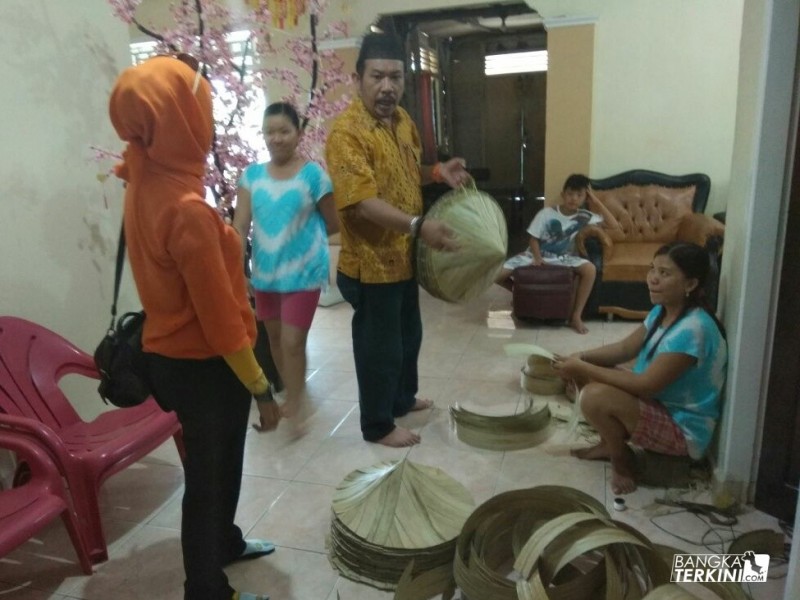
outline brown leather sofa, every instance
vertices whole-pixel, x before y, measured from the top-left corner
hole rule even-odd
[[[631,319],[642,319],[652,307],[646,285],[646,276],[656,250],[664,244],[674,241],[693,242],[708,249],[710,254],[711,270],[707,292],[712,307],[716,307],[719,272],[719,262],[724,234],[724,224],[704,214],[710,188],[710,179],[704,174],[673,176],[648,170],[632,170],[611,177],[591,180],[593,191],[619,222],[621,229],[615,230],[594,226],[583,228],[577,240],[579,253],[593,262],[597,269],[596,282],[587,304],[587,314],[604,314],[610,318],[614,315]]]

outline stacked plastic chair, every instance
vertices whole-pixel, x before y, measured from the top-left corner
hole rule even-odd
[[[92,565],[88,553],[81,536],[77,515],[70,505],[62,479],[56,467],[43,448],[34,440],[24,435],[0,427],[0,449],[10,450],[16,454],[18,461],[27,465],[29,474],[25,483],[16,488],[0,491],[0,557],[4,556],[26,541],[56,518],[61,516],[77,553],[80,565],[84,573],[92,574]]]
[[[58,381],[67,374],[78,374],[97,379],[98,375],[92,357],[52,331],[24,319],[0,316],[0,427],[26,435],[40,445],[53,462],[66,482],[69,495],[78,517],[82,535],[93,564],[107,560],[107,547],[101,522],[98,497],[100,485],[109,477],[136,462],[173,436],[182,458],[184,454],[181,427],[174,413],[164,413],[152,398],[137,407],[106,411],[91,422],[83,421],[58,386]]]

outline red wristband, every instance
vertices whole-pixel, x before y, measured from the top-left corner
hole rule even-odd
[[[444,179],[441,174],[441,168],[442,162],[438,162],[432,167],[431,177],[434,183],[443,183]]]

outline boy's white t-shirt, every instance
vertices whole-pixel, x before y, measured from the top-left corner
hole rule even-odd
[[[603,222],[603,217],[585,209],[580,209],[570,216],[562,214],[559,207],[545,207],[538,212],[527,229],[527,233],[538,240],[544,264],[551,264],[576,267],[588,261],[578,256],[575,242],[578,232],[587,225],[593,225]],[[533,263],[533,254],[529,248],[525,251],[507,260],[504,265],[505,269],[513,269],[520,266],[526,266]]]
[[[577,255],[575,239],[578,233],[584,226],[597,224],[603,221],[601,216],[584,209],[579,209],[572,215],[561,214],[560,207],[545,207],[536,214],[527,231],[533,237],[539,240],[539,245],[543,258],[554,258],[566,255]]]

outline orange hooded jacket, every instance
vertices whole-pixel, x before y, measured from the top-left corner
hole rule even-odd
[[[117,133],[129,144],[116,174],[127,181],[124,212],[124,225],[130,263],[141,302],[147,314],[143,337],[144,350],[175,358],[204,358],[235,353],[252,347],[256,333],[254,316],[247,297],[240,237],[204,199],[203,175],[212,140],[213,124],[210,84],[202,78],[195,93],[195,71],[175,57],[159,56],[124,71],[117,80],[110,99],[110,116]]]

